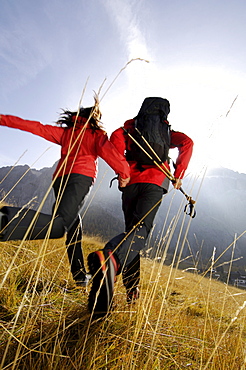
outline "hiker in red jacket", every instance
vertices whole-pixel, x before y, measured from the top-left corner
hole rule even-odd
[[[106,132],[102,128],[100,122],[101,114],[96,100],[95,107],[80,108],[79,112],[64,111],[57,122],[59,126],[44,125],[39,122],[24,120],[18,117],[7,115],[0,115],[0,125],[18,129],[32,133],[61,146],[61,157],[53,176],[53,187],[56,199],[52,216],[26,209],[4,206],[0,211],[0,241],[28,239],[60,238],[67,232],[66,242],[68,256],[71,266],[71,271],[77,286],[86,286],[89,277],[86,273],[81,243],[82,237],[82,228],[80,212],[85,198],[89,191],[95,179],[97,170],[97,158],[100,157],[106,161],[118,175],[119,185],[124,187],[129,180],[130,170],[126,160],[108,139]]]
[[[122,272],[123,280],[127,293],[127,301],[130,303],[139,297],[140,258],[139,251],[145,247],[146,240],[153,225],[154,219],[162,200],[163,194],[167,193],[169,181],[163,172],[152,162],[146,165],[140,165],[138,161],[134,158],[133,149],[134,142],[128,133],[133,137],[135,129],[135,124],[142,111],[142,107],[148,104],[155,104],[159,110],[158,104],[162,104],[162,115],[159,119],[161,125],[169,125],[167,118],[170,111],[170,107],[169,103],[166,99],[158,98],[146,98],[137,117],[125,122],[124,126],[112,133],[110,140],[117,148],[120,154],[126,154],[129,161],[130,169],[130,180],[126,187],[122,188],[122,206],[125,222],[125,232],[118,235],[109,241],[102,250],[91,253],[88,257],[88,262],[91,274],[93,275],[99,270],[93,279],[89,299],[89,310],[99,316],[103,316],[109,311],[113,296],[114,280],[115,276]],[[173,185],[177,190],[181,187],[183,178],[192,154],[193,142],[188,136],[183,133],[170,130],[169,137],[170,139],[169,148],[178,148],[179,153],[176,161]],[[167,160],[164,164],[169,171],[169,165]],[[101,287],[98,295],[99,286]]]

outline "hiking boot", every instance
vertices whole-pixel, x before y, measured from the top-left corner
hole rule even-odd
[[[90,312],[93,313],[94,318],[98,318],[104,316],[109,312],[112,305],[114,288],[115,277],[117,272],[117,263],[111,251],[109,250],[99,250],[88,255],[88,264],[90,273],[92,276],[92,286],[89,294],[89,298],[88,307]]]
[[[92,277],[92,275],[90,274],[86,274],[84,278],[84,279],[75,280],[75,283],[78,288],[82,287],[86,287],[87,286],[89,282]]]
[[[5,231],[4,233],[4,229],[8,222],[8,218],[6,214],[1,211],[0,212],[0,240],[3,239]]]
[[[135,287],[133,288],[129,291],[127,293],[127,303],[131,304],[136,303],[136,300],[138,300],[140,295],[140,291],[138,287]]]

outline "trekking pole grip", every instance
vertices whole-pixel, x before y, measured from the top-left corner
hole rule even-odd
[[[196,201],[192,199],[192,197],[186,194],[182,188],[181,186],[179,189],[183,194],[185,196],[189,203],[194,204],[196,203]]]

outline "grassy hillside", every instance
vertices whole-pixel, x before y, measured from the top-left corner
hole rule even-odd
[[[91,322],[87,307],[88,290],[84,289],[76,290],[71,277],[63,239],[49,241],[0,243],[1,288],[0,293],[0,349],[1,369],[57,369],[61,370],[78,369],[124,369],[128,370],[133,369],[245,369],[245,312],[246,292],[214,280],[172,268],[146,259],[142,259],[141,282],[141,296],[137,304],[129,306],[126,302],[124,289],[120,277],[117,282],[114,301],[114,311],[102,322]],[[89,252],[102,247],[102,243],[96,238],[84,237],[84,250],[86,257]]]

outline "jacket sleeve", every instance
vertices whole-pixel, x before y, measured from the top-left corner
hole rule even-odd
[[[171,144],[170,148],[177,148],[179,153],[177,158],[176,161],[176,166],[174,174],[174,177],[182,179],[188,166],[190,159],[192,155],[193,147],[193,140],[183,133],[174,131],[171,131]]]
[[[0,118],[0,125],[25,131],[41,137],[47,140],[60,145],[61,143],[61,138],[63,134],[64,130],[63,128],[50,125],[43,125],[42,123],[35,121],[25,120],[15,116],[7,115],[1,115]]]
[[[110,141],[117,149],[120,154],[124,156],[125,155],[126,145],[126,136],[122,128],[119,128],[116,130],[111,134]]]
[[[123,155],[116,148],[111,141],[108,140],[108,137],[106,133],[101,135],[100,135],[98,139],[96,144],[97,146],[97,153],[101,158],[105,160],[108,165],[114,170],[116,174],[118,174],[123,178],[125,179],[130,177],[130,169],[128,163]]]

